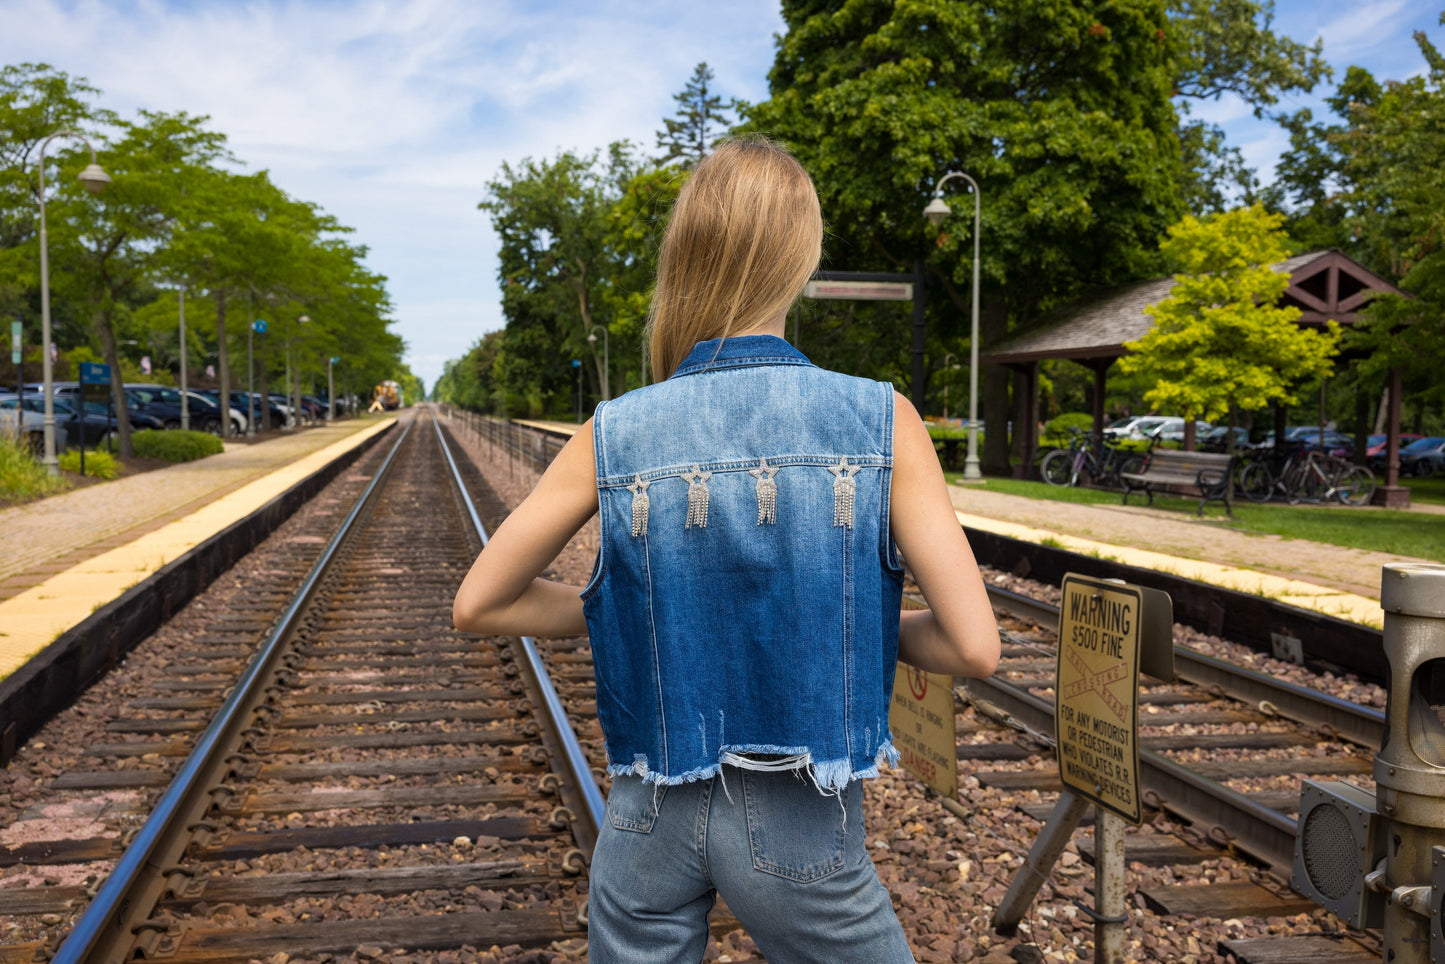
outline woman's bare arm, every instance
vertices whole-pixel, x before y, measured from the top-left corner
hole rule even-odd
[[[598,509],[592,425],[590,418],[561,450],[527,498],[500,525],[468,573],[454,600],[453,619],[458,630],[482,634],[554,636],[580,635],[587,632],[578,587],[540,579],[539,574],[554,560],[570,539]]]
[[[900,660],[930,672],[969,677],[984,677],[993,674],[1001,651],[998,629],[977,564],[954,511],[931,438],[910,401],[895,392],[894,462],[891,491],[890,520],[891,532],[931,609],[902,613],[900,628]]]

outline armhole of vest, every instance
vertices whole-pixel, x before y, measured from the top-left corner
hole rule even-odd
[[[605,447],[603,439],[603,424],[606,417],[607,401],[598,403],[593,416],[594,471],[597,480],[598,511],[597,515],[599,528],[598,547],[591,576],[579,595],[584,602],[594,596],[600,588],[606,568],[606,547],[608,543],[609,531],[607,506],[604,500],[600,480],[608,477],[605,473]]]
[[[886,570],[900,576],[903,571],[896,545],[891,535],[891,487],[894,463],[893,456],[893,443],[895,420],[894,390],[891,383],[879,382],[878,386],[882,389],[884,417],[882,421],[883,450],[888,458],[887,467],[883,475],[882,505],[880,515],[880,556]]]

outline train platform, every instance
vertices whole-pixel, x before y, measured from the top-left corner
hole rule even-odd
[[[231,444],[220,454],[74,490],[31,503],[0,510],[0,532],[4,532],[7,549],[0,561],[0,679],[10,674],[58,636],[177,557],[251,513],[321,467],[385,429],[395,417],[376,419],[350,419],[257,443]]]
[[[1226,528],[1217,520],[1136,505],[1088,505],[1034,499],[998,493],[967,485],[953,485],[949,489],[959,521],[966,526],[1032,542],[1041,543],[1262,596],[1375,628],[1384,625],[1379,602],[1383,565],[1394,562],[1428,562],[1405,556],[1336,546]],[[1412,510],[1427,514],[1445,512],[1445,506],[1421,505]]]

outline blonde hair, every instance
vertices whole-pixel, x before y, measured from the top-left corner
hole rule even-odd
[[[816,191],[808,174],[790,153],[764,137],[752,136],[728,140],[698,164],[676,201],[659,253],[658,272],[647,324],[652,370],[657,381],[666,380],[698,342],[747,333],[787,311],[819,264],[824,230]]]

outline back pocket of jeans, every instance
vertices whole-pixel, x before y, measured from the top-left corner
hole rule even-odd
[[[845,859],[846,815],[842,801],[834,794],[823,795],[805,771],[762,773],[743,770],[742,777],[752,861],[756,870],[787,879],[804,882],[823,878],[843,867]],[[851,785],[843,794],[850,796]]]
[[[646,784],[640,777],[618,776],[613,778],[611,787],[606,803],[606,815],[614,829],[650,834],[667,791],[667,786],[659,784]]]

